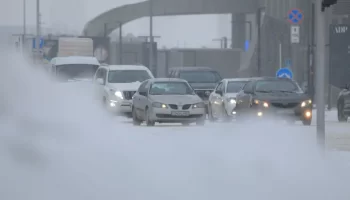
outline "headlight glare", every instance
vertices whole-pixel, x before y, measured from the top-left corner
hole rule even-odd
[[[202,102],[200,103],[193,104],[193,108],[205,108],[205,104]]]
[[[124,99],[123,95],[121,91],[116,91],[114,94],[115,96],[121,99]]]
[[[169,107],[165,104],[157,102],[153,102],[152,105],[152,107],[159,108],[167,108]]]
[[[310,104],[312,104],[312,100],[306,100],[308,101],[304,101],[301,103],[301,107],[305,107]]]
[[[229,103],[232,104],[236,104],[236,100],[234,99],[228,99]]]
[[[266,102],[264,102],[263,105],[263,107],[268,108],[269,106],[270,105]]]

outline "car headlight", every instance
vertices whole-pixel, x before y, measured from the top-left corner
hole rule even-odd
[[[205,104],[202,102],[200,103],[193,104],[193,106],[191,107],[196,108],[205,108]]]
[[[312,104],[312,100],[306,100],[308,101],[304,101],[301,103],[301,107],[306,107],[308,105]]]
[[[121,91],[116,91],[114,94],[115,96],[121,99],[124,99],[123,95]]]
[[[159,108],[167,108],[169,107],[165,104],[157,102],[153,102],[152,105],[152,107]]]
[[[231,98],[227,100],[229,101],[228,102],[231,104],[236,104],[237,103],[236,100],[237,99]]]
[[[261,105],[266,108],[270,107],[269,106],[269,103],[267,102],[262,101],[258,100],[254,100],[254,104],[257,105]]]

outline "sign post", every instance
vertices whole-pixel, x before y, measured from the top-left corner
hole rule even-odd
[[[292,44],[299,44],[300,42],[300,25],[302,21],[304,16],[303,15],[301,10],[296,8],[292,9],[288,12],[288,20],[291,25],[290,29],[291,41]]]

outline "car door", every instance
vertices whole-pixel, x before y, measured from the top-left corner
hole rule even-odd
[[[143,82],[138,89],[138,90],[133,99],[133,105],[135,110],[136,108],[136,112],[138,116],[139,117],[143,117],[145,105],[146,105],[145,101],[147,101],[147,95],[145,97],[145,91],[147,93],[146,85],[147,86],[149,82],[149,80],[147,80]]]
[[[215,92],[212,93],[212,102],[211,106],[213,113],[219,114],[223,113],[222,112],[223,104],[222,106],[223,100],[223,95],[220,95],[223,94],[224,84],[223,82],[220,82],[217,87],[216,86]],[[219,94],[220,92],[221,94]]]
[[[237,108],[248,108],[250,107],[252,103],[252,99],[254,82],[253,81],[249,81],[243,88],[243,90],[238,93],[237,98]]]
[[[94,78],[94,84],[96,95],[101,98],[102,98],[106,97],[107,99],[105,88],[107,75],[107,70],[103,68],[99,68],[96,73],[96,74]],[[103,81],[103,83],[102,84],[97,81],[98,79],[102,79]]]

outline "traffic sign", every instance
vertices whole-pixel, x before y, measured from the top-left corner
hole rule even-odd
[[[279,69],[276,73],[276,77],[283,78],[287,78],[291,79],[293,78],[293,74],[291,70],[288,68],[283,68]]]
[[[292,65],[292,63],[291,59],[285,59],[284,66],[286,68],[290,68]]]
[[[290,34],[291,38],[291,42],[292,44],[296,44],[300,43],[300,26],[296,25],[291,25],[291,32]]]
[[[41,48],[39,49],[43,48],[44,44],[44,39],[42,38],[40,38],[39,48]],[[33,43],[32,48],[35,49],[36,49],[36,38],[33,38]]]
[[[292,24],[300,24],[303,19],[304,16],[303,15],[300,9],[294,8],[296,9],[291,9],[288,13],[288,21]]]

